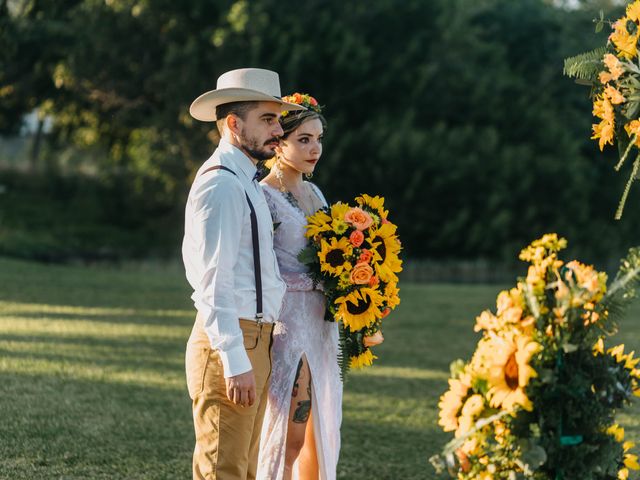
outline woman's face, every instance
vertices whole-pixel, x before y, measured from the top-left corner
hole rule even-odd
[[[286,138],[281,140],[279,146],[276,150],[284,166],[288,167],[303,174],[312,173],[322,153],[323,126],[319,118],[314,118],[304,122],[295,130],[289,134]]]

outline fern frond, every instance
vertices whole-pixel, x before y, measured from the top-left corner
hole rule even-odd
[[[611,286],[602,301],[602,303],[609,312],[609,317],[613,319],[622,315],[630,301],[636,297],[636,291],[640,283],[640,247],[632,247],[625,258],[621,260],[620,268]]]
[[[338,364],[340,371],[340,376],[343,383],[350,368],[350,356],[348,352],[347,345],[347,335],[343,323],[338,321],[339,333]]]
[[[564,75],[581,80],[586,80],[592,82],[596,81],[599,73],[603,68],[603,58],[606,52],[606,47],[599,47],[597,49],[564,59],[564,67],[563,71]]]

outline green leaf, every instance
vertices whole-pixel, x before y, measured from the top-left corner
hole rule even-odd
[[[318,262],[317,251],[312,245],[310,245],[300,251],[297,257],[300,262],[307,265],[316,263]]]
[[[600,47],[596,49],[573,57],[566,58],[564,62],[564,67],[563,71],[564,75],[574,78],[596,82],[595,81],[603,67],[603,57],[606,52],[606,47]]]

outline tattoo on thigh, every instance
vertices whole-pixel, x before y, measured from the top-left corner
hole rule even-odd
[[[306,423],[309,417],[311,409],[311,399],[308,400],[300,401],[294,413],[292,421],[295,423]]]
[[[303,363],[302,359],[300,359],[297,369],[294,381],[292,392],[292,397],[296,397],[298,393],[299,385],[299,379]]]

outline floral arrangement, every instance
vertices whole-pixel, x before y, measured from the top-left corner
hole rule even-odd
[[[640,396],[640,359],[624,351],[624,344],[605,348],[605,339],[616,331],[615,318],[634,294],[634,286],[640,277],[640,249],[631,249],[611,287],[607,291],[607,275],[575,260],[566,263],[557,256],[567,242],[555,234],[547,234],[523,250],[519,258],[530,263],[526,278],[520,278],[515,287],[498,294],[496,312],[484,311],[476,319],[475,330],[483,334],[469,363],[458,360],[452,364],[448,390],[439,400],[439,425],[447,432],[454,432],[454,438],[445,448],[442,454],[432,457],[431,462],[440,473],[447,471],[449,476],[461,480],[493,479],[580,480],[628,479],[631,469],[639,469],[637,456],[631,452],[635,444],[624,439],[624,430],[615,421],[615,411],[629,404],[634,396]]]
[[[398,256],[402,246],[396,233],[397,227],[388,220],[388,211],[384,209],[384,198],[364,194],[355,199],[356,207],[340,202],[320,210],[309,217],[305,235],[309,240],[309,246],[300,253],[299,259],[310,266],[310,274],[316,283],[322,283],[327,303],[326,320],[339,322],[341,351],[339,360],[343,377],[351,367],[358,368],[371,365],[376,357],[370,348],[382,341],[381,326],[382,320],[400,303],[397,274],[402,270],[402,262]]]
[[[565,60],[564,73],[592,87],[591,94],[593,101],[593,114],[599,121],[592,126],[593,132],[592,139],[597,140],[601,152],[607,144],[612,145],[617,142],[619,153],[619,160],[614,170],[619,171],[635,146],[636,154],[631,173],[614,218],[620,219],[633,181],[637,178],[640,167],[640,61],[638,55],[638,42],[640,35],[640,0],[636,0],[626,6],[626,15],[614,22],[608,22],[612,28],[606,46]],[[600,32],[606,23],[602,11],[595,31]]]
[[[322,109],[317,100],[313,97],[307,94],[302,94],[296,92],[291,95],[283,97],[282,96],[282,100],[288,103],[291,103],[303,106],[317,113],[321,113]],[[290,112],[288,111],[282,111],[282,117],[286,117]]]

